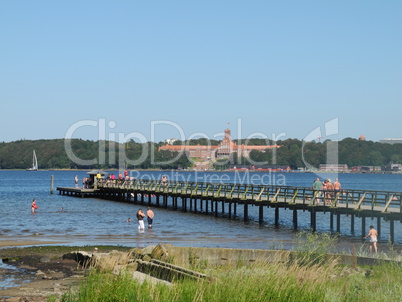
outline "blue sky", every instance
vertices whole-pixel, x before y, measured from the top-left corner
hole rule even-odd
[[[336,139],[365,135],[368,140],[402,137],[402,1],[201,1],[10,1],[0,1],[0,128],[0,141],[73,137],[94,140],[101,138],[121,140],[132,138],[137,140],[196,137],[198,132],[214,139],[230,124],[233,137],[243,137],[314,138],[317,128],[322,130],[322,137]],[[335,120],[337,127],[325,132],[325,124]]]

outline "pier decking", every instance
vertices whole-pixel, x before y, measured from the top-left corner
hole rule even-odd
[[[264,222],[264,209],[274,209],[275,213],[274,223],[279,226],[279,208],[293,209],[293,228],[298,228],[298,211],[308,211],[310,215],[310,225],[313,230],[317,230],[317,219],[316,214],[320,212],[330,212],[330,228],[334,229],[334,218],[336,218],[336,232],[340,233],[340,215],[350,216],[351,224],[351,232],[354,233],[354,218],[359,216],[362,220],[362,236],[366,231],[366,217],[377,218],[377,230],[381,233],[381,220],[390,221],[390,241],[394,242],[394,221],[402,221],[402,209],[401,204],[402,192],[358,190],[324,191],[315,191],[307,187],[279,186],[236,184],[206,183],[196,182],[174,182],[164,183],[160,181],[145,180],[123,181],[116,180],[112,181],[101,181],[97,183],[95,189],[57,188],[60,194],[84,197],[88,196],[111,200],[130,202],[180,210],[187,212],[210,214],[231,218],[235,218],[241,215],[246,222],[249,218],[249,205],[258,207],[258,219],[260,224]],[[238,214],[238,205],[242,208],[242,213]]]

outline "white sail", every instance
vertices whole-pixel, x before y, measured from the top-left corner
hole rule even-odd
[[[33,159],[32,168],[27,169],[27,171],[37,171],[38,169],[38,164],[35,150],[33,150]]]

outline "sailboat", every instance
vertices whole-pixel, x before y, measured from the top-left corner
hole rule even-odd
[[[38,169],[38,164],[36,154],[34,149],[33,151],[33,161],[32,168],[28,168],[27,171],[37,171]]]

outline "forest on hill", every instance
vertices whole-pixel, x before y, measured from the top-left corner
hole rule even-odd
[[[165,169],[183,169],[191,167],[191,163],[185,154],[180,155],[167,151],[158,151],[159,144],[150,142],[142,144],[132,141],[122,144],[111,141],[96,141],[77,139],[72,139],[67,141],[63,139],[52,139],[50,140],[22,140],[5,143],[0,143],[0,169],[24,169],[32,167],[33,150],[35,150],[37,157],[39,169],[117,169],[123,167],[129,169],[148,169],[152,168]]]
[[[11,142],[0,142],[0,169],[25,169],[32,166],[33,149],[37,154],[39,169],[91,169],[95,168],[110,169],[123,167],[129,169],[182,169],[191,168],[193,164],[185,153],[181,154],[163,150],[158,151],[159,147],[165,144],[152,142],[140,143],[132,141],[122,144],[111,141],[96,141],[77,139],[68,140],[60,139],[53,139],[49,140],[22,140]],[[251,151],[249,159],[235,156],[225,161],[234,164],[266,164],[287,165],[293,169],[306,167],[306,163],[317,168],[320,164],[333,163],[327,160],[336,158],[338,164],[346,164],[350,167],[355,166],[385,166],[392,163],[397,164],[402,164],[402,144],[387,144],[376,142],[346,138],[337,142],[330,141],[318,142],[305,142],[294,138],[276,142],[281,148],[275,150],[257,151]],[[208,144],[217,145],[219,141],[208,141],[204,138],[181,142],[174,144],[203,145]],[[266,145],[270,143],[263,139],[251,139],[235,142],[251,145]],[[327,156],[332,152],[337,152],[331,156]]]

